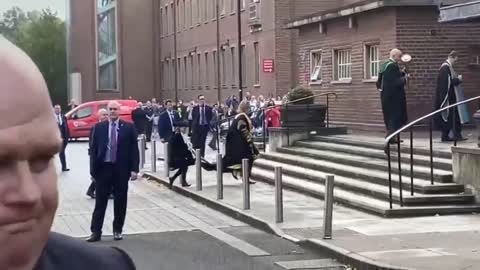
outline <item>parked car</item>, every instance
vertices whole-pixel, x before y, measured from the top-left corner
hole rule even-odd
[[[74,139],[78,138],[89,137],[91,130],[95,124],[99,121],[97,113],[99,109],[103,108],[106,109],[108,104],[111,100],[105,100],[101,101],[95,101],[84,103],[78,106],[66,114],[68,125],[70,132],[70,138]],[[120,111],[120,118],[125,121],[132,122],[131,113],[137,106],[137,101],[133,100],[116,100],[121,104]]]

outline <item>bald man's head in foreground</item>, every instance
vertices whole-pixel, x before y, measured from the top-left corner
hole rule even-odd
[[[396,62],[400,62],[401,60],[401,58],[403,54],[401,50],[395,48],[390,51],[390,58],[396,61]]]
[[[40,256],[48,237],[58,203],[57,184],[57,175],[52,159],[61,147],[62,142],[54,116],[46,84],[41,74],[29,57],[15,46],[0,36],[0,101],[0,157],[0,244],[0,264],[2,269],[15,270],[32,269]]]

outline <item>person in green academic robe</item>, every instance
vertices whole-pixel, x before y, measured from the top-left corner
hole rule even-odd
[[[384,63],[381,67],[377,83],[377,87],[381,93],[381,99],[383,115],[387,133],[386,136],[387,137],[399,129],[407,123],[408,119],[407,115],[405,87],[407,80],[407,76],[405,70],[400,68],[399,63],[401,60],[402,52],[397,49],[393,49],[390,53],[390,59]],[[389,142],[392,143],[396,143],[396,137]]]

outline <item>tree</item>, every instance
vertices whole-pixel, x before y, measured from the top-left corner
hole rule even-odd
[[[38,67],[45,79],[53,102],[66,106],[67,104],[67,77],[66,54],[66,31],[65,24],[56,14],[49,9],[42,10],[41,12],[30,12],[26,14],[18,8],[14,8],[5,13],[0,23],[0,31],[7,33],[7,37],[30,56]]]

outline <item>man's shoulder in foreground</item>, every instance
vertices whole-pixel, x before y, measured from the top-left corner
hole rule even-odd
[[[130,257],[123,251],[117,248],[96,246],[91,244],[56,233],[51,233],[50,236],[38,265],[34,270],[61,270],[65,269],[74,270],[106,270],[110,269],[121,270],[134,270],[136,269],[134,264]]]

